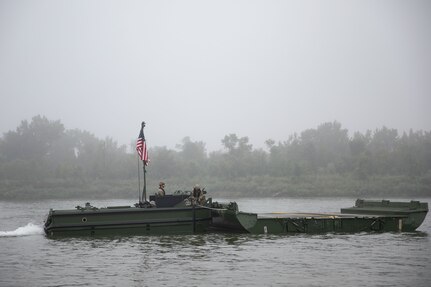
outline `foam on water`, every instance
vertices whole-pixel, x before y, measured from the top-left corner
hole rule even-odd
[[[28,223],[26,226],[20,227],[12,231],[0,231],[0,237],[14,237],[21,236],[36,235],[43,234],[44,232],[42,227],[31,223]]]

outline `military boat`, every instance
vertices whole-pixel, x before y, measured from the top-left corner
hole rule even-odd
[[[111,235],[186,234],[210,232],[230,232],[260,234],[320,233],[391,232],[410,232],[415,230],[423,223],[428,211],[428,203],[416,201],[404,202],[392,202],[388,200],[377,201],[358,199],[353,207],[343,208],[337,213],[301,213],[295,212],[259,213],[240,212],[236,202],[223,203],[213,202],[210,197],[203,206],[190,203],[190,194],[175,194],[162,197],[150,196],[150,201],[153,205],[142,207],[137,204],[133,206],[114,206],[103,208],[97,208],[88,203],[84,207],[79,206],[71,210],[50,210],[45,225],[45,233],[49,236],[76,236]]]
[[[388,200],[377,201],[358,199],[353,207],[346,208],[342,208],[339,213],[266,213],[262,214],[242,212],[238,210],[237,204],[232,203],[224,207],[213,211],[212,227],[218,228],[222,230],[230,230],[238,232],[245,232],[255,234],[278,234],[301,233],[322,233],[333,232],[338,233],[371,232],[412,231],[416,230],[423,222],[428,211],[428,203],[416,201],[404,202],[392,202]]]
[[[199,205],[191,204],[189,200],[190,194],[174,194],[172,195],[166,195],[162,197],[150,196],[150,201],[143,206],[140,203],[133,206],[111,206],[103,208],[94,207],[89,202],[82,206],[76,206],[75,209],[63,210],[50,210],[44,225],[45,233],[49,236],[60,236],[127,235],[166,234],[190,234],[208,231],[212,221],[211,198],[203,205]]]

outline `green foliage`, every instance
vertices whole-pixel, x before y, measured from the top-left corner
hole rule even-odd
[[[52,148],[54,142],[63,136],[64,130],[64,126],[58,121],[50,121],[45,117],[35,116],[29,124],[25,119],[16,130],[5,133],[1,145],[1,152],[2,156],[5,160],[22,159],[28,160],[31,159],[39,159],[48,155]]]
[[[221,141],[225,150],[206,153],[205,142],[192,140],[186,136],[174,151],[165,147],[150,147],[151,160],[147,175],[149,195],[156,190],[158,181],[166,181],[168,193],[181,189],[190,189],[197,183],[205,187],[215,195],[224,196],[365,196],[431,196],[431,133],[427,131],[411,131],[400,136],[396,130],[385,127],[363,133],[355,132],[351,138],[338,121],[320,124],[316,129],[308,129],[300,133],[288,136],[286,141],[277,143],[270,139],[265,142],[268,151],[253,148],[248,137],[240,137],[235,134],[226,135]],[[128,153],[126,146],[120,146],[111,138],[99,139],[89,132],[78,130],[66,130],[60,121],[51,121],[42,116],[34,116],[30,122],[22,121],[15,131],[9,131],[0,138],[0,199],[25,198],[30,199],[41,198],[75,197],[87,198],[96,197],[137,197],[137,173],[142,171],[142,164],[138,170],[138,160],[135,153]]]

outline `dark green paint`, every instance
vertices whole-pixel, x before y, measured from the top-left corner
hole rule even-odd
[[[416,201],[402,202],[357,200],[355,206],[341,209],[341,213],[273,213],[261,214],[240,212],[238,206],[235,202],[225,203],[212,202],[210,198],[204,206],[186,206],[183,195],[174,195],[163,199],[155,198],[156,203],[166,206],[170,201],[171,207],[154,207],[148,208],[124,206],[115,206],[104,208],[97,208],[88,204],[84,207],[77,206],[74,210],[51,210],[45,223],[45,231],[48,236],[65,236],[122,235],[140,235],[189,234],[206,232],[225,231],[259,234],[321,233],[333,232],[340,233],[365,232],[414,231],[421,225],[428,211],[428,204]]]
[[[428,211],[428,204],[416,201],[406,202],[391,202],[387,200],[379,201],[357,200],[355,206],[350,208],[343,208],[340,213],[274,213],[264,214],[248,213],[225,209],[218,211],[218,222],[222,222],[219,227],[223,227],[223,222],[227,222],[225,228],[230,229],[234,226],[239,226],[236,231],[244,231],[255,234],[314,233],[323,233],[332,232],[343,233],[368,232],[414,231],[421,225]]]

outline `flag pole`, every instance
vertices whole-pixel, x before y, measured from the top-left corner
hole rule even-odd
[[[141,197],[140,190],[140,178],[139,181],[138,189],[139,197],[139,204],[140,208],[145,206],[147,202],[146,193],[146,164],[147,166],[149,161],[147,147],[145,139],[144,132],[145,122],[142,122],[141,127],[141,128],[138,139],[136,145],[136,149],[138,153],[139,157],[138,162],[138,176],[139,177],[140,174],[139,169],[139,159],[141,159],[143,163],[143,173],[144,179],[143,186],[142,195]]]
[[[142,203],[140,189],[140,170],[139,155],[137,159],[138,159],[138,192],[139,204],[141,204]]]
[[[148,158],[146,159],[144,154],[142,162],[143,162],[143,184],[142,199],[143,203],[147,202],[146,193],[146,166]],[[146,124],[144,121],[143,121],[141,125],[142,133]],[[144,143],[145,149],[143,152],[146,153],[146,143]],[[144,136],[144,140],[145,142],[145,138]]]
[[[146,164],[147,163],[143,162],[143,175],[144,173],[143,182],[144,180],[143,187],[143,194],[142,198],[144,199],[144,202],[147,202],[146,193],[146,170],[145,166],[146,168]]]

